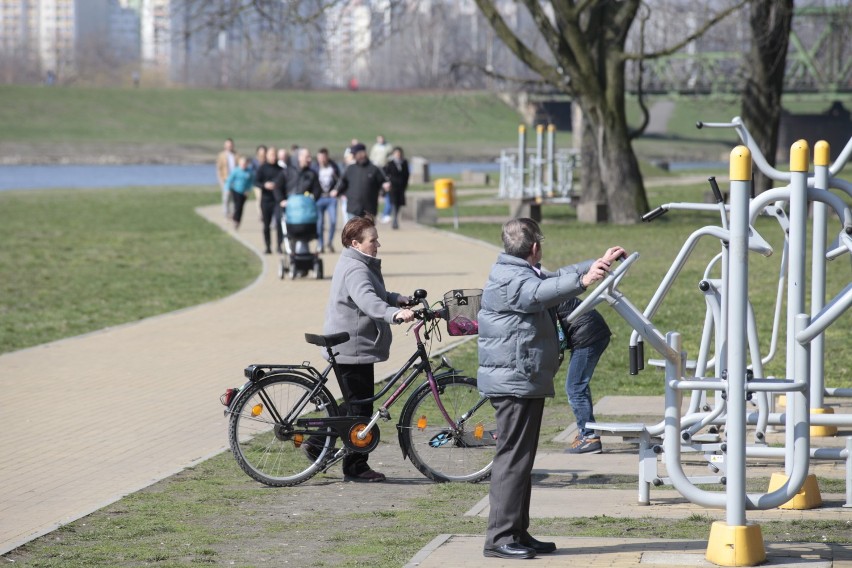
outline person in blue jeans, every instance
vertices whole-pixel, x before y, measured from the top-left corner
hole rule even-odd
[[[340,178],[340,171],[337,165],[330,158],[327,148],[320,148],[317,153],[317,159],[316,170],[318,175],[322,193],[317,202],[318,217],[317,222],[318,245],[320,252],[335,252],[333,243],[337,217],[337,198],[331,195]],[[324,228],[326,213],[328,221],[327,239],[324,233]]]
[[[592,310],[582,315],[570,324],[564,320],[582,302],[576,297],[561,303],[557,310],[557,314],[565,335],[567,347],[571,352],[566,381],[566,392],[576,420],[578,433],[567,452],[572,454],[593,453],[602,453],[601,438],[592,430],[586,427],[586,423],[594,423],[593,402],[590,384],[594,371],[601,356],[610,342],[611,332],[604,319],[598,311]]]

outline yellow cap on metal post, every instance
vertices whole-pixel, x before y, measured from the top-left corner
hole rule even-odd
[[[830,145],[826,140],[821,140],[816,143],[814,149],[814,166],[830,166]]]
[[[518,128],[518,132],[522,134],[523,132],[524,134],[526,129],[525,125],[521,124]]]
[[[751,181],[752,177],[752,161],[750,149],[742,145],[738,145],[732,150],[730,156],[730,181]]]
[[[791,147],[790,158],[790,172],[807,172],[809,169],[809,146],[807,141],[803,139],[796,141]]]
[[[538,124],[536,127],[537,134],[538,133],[543,133],[544,129],[544,125],[542,124]]]
[[[555,125],[551,123],[550,125],[549,123],[547,128],[549,132],[553,132],[556,131],[556,127]]]

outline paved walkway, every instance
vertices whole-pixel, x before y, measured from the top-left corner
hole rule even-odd
[[[330,280],[279,281],[276,274],[278,256],[261,256],[265,270],[252,286],[221,301],[0,356],[0,429],[0,482],[4,490],[0,506],[0,554],[226,449],[226,424],[218,398],[224,388],[242,383],[242,368],[249,363],[318,360],[317,350],[303,342],[304,331],[320,332]],[[539,453],[535,472],[566,481],[533,489],[532,518],[611,516],[682,518],[699,513],[709,518],[723,518],[722,513],[692,506],[669,489],[652,489],[652,506],[637,506],[637,490],[582,490],[572,487],[574,479],[595,474],[637,475],[636,451],[605,437],[606,454],[574,457],[561,453]],[[418,287],[428,289],[433,300],[453,287],[481,287],[496,251],[490,246],[425,228],[406,225],[398,232],[379,227],[388,288],[406,293]],[[668,541],[656,539],[580,538],[536,534],[557,543],[558,553],[538,556],[535,566],[710,566],[703,558],[707,541]],[[513,566],[518,562],[482,558],[482,535],[440,535],[410,560],[410,567]],[[769,565],[852,568],[852,547],[831,544],[766,544]],[[809,511],[748,512],[749,520],[808,518],[852,522],[852,509],[842,509],[843,495],[822,495],[829,506]],[[660,399],[607,397],[595,408],[599,415],[637,414],[637,409],[663,409]],[[380,375],[400,364],[408,354],[404,329],[398,328],[393,360],[379,367]],[[249,219],[237,237],[254,251],[261,249],[259,223]],[[819,476],[843,477],[843,467],[830,461],[813,465]],[[488,516],[487,498],[472,507],[467,516]],[[223,226],[215,205],[200,212],[212,222]],[[762,477],[780,469],[775,463],[748,472]],[[336,255],[325,255],[326,273],[331,274]],[[570,430],[558,438],[569,441]]]
[[[569,455],[564,453],[539,452],[533,474],[548,481],[533,484],[530,514],[534,528],[538,519],[573,518],[604,516],[619,518],[685,519],[696,514],[707,518],[707,538],[712,521],[725,521],[725,510],[711,510],[691,504],[672,488],[651,488],[651,506],[638,505],[638,489],[581,489],[576,481],[596,476],[637,476],[638,462],[636,447],[613,436],[603,436],[604,454]],[[715,567],[703,558],[707,550],[707,539],[697,541],[681,540],[571,537],[560,535],[534,534],[538,539],[556,542],[558,549],[555,554],[539,555],[534,562],[537,567],[564,566],[615,567],[624,568],[651,565],[671,567]],[[438,536],[411,559],[405,568],[478,567],[498,568],[518,565],[516,560],[486,559],[482,556],[483,535],[445,535]],[[795,566],[805,568],[852,568],[852,546],[815,543],[763,543],[768,559],[764,566]],[[757,524],[777,520],[822,520],[852,525],[852,509],[843,507],[846,495],[822,493],[823,507],[809,510],[784,510],[748,511],[746,520]],[[627,421],[635,422],[637,414],[662,415],[663,397],[604,397],[595,407],[596,416],[631,416]],[[751,459],[747,472],[748,477],[768,478],[774,473],[783,473],[783,461],[767,459],[759,462]],[[819,478],[844,479],[845,462],[813,461],[810,470]],[[699,456],[683,454],[686,475],[709,475],[708,470]],[[489,511],[487,496],[464,514],[487,519]],[[844,437],[819,439],[819,445],[844,448]],[[576,428],[570,428],[553,439],[569,445]],[[847,400],[842,408],[834,409],[838,413],[852,413],[852,406]],[[770,443],[783,442],[783,434],[774,434]],[[665,476],[665,466],[659,462],[658,473]]]
[[[263,272],[251,286],[229,297],[208,304],[0,356],[0,457],[0,554],[220,452],[227,447],[226,424],[218,398],[225,388],[243,384],[242,368],[251,363],[288,363],[320,359],[318,349],[304,342],[304,332],[320,333],[336,255],[324,255],[326,279],[278,280],[278,255],[262,256]],[[481,243],[404,222],[400,231],[379,227],[385,279],[389,289],[409,294],[416,288],[426,289],[433,301],[452,288],[481,288],[497,250]],[[377,368],[378,375],[387,374],[406,359],[414,342],[401,325],[394,330],[396,338],[391,360]],[[250,202],[243,228],[234,236],[256,252],[262,250],[261,231]],[[199,210],[204,217],[228,230],[217,206]]]

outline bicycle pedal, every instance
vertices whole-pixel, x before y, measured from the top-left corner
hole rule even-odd
[[[429,442],[430,446],[435,448],[444,446],[452,440],[452,436],[450,432],[442,432],[432,437]]]

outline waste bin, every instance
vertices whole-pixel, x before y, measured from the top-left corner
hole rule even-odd
[[[451,207],[455,204],[454,183],[452,179],[444,178],[435,180],[434,184],[435,198],[435,205],[437,209],[446,209]]]

